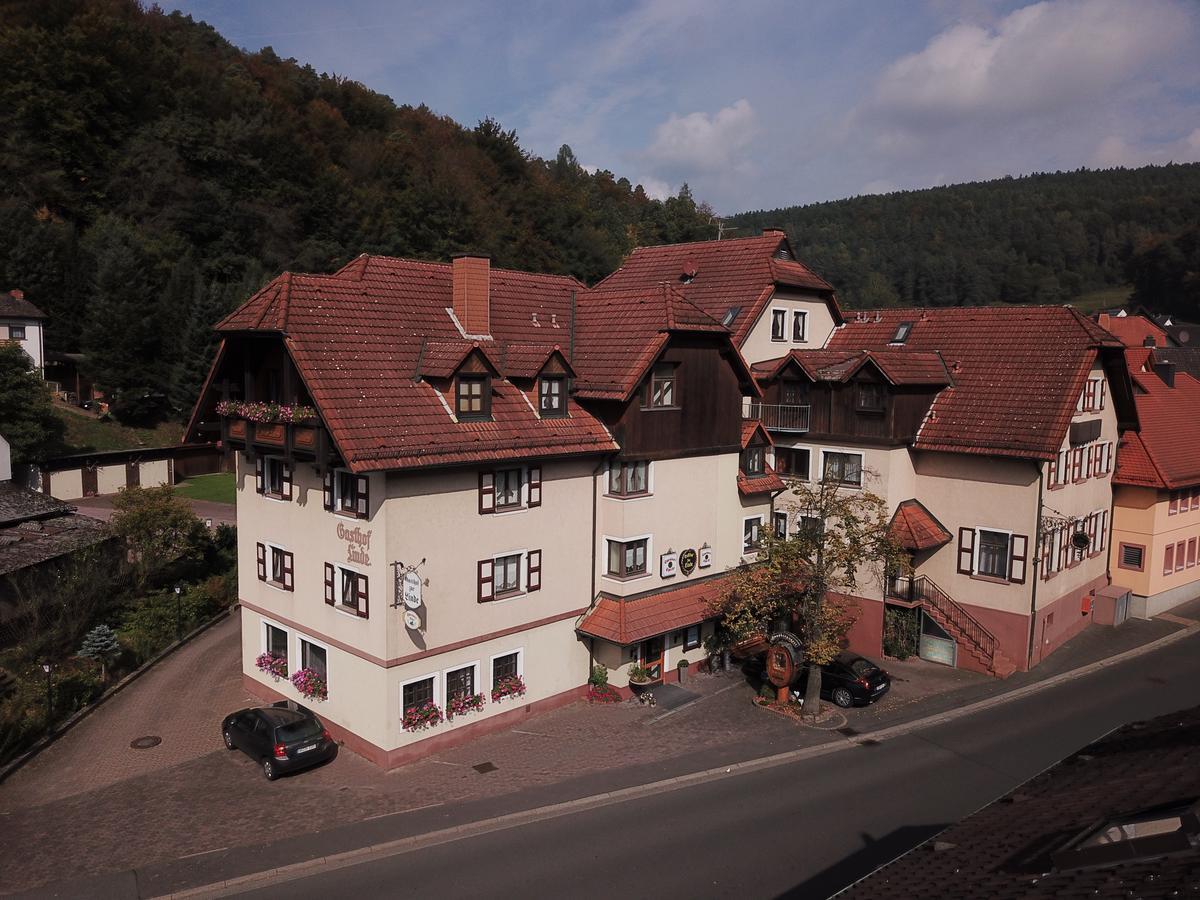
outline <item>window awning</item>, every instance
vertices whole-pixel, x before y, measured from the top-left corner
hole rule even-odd
[[[953,538],[946,528],[916,499],[908,499],[899,505],[890,524],[890,532],[905,549],[916,551],[939,547],[950,542]]]
[[[576,627],[580,633],[622,645],[626,645],[700,623],[713,617],[711,605],[727,587],[729,579],[728,573],[715,576],[628,598],[620,598],[601,593],[595,604]]]

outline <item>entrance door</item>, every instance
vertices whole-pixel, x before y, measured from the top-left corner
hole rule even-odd
[[[922,611],[921,618],[921,632],[919,648],[919,655],[922,659],[954,667],[956,663],[957,648],[956,643],[944,629],[931,617]]]
[[[126,478],[127,486],[140,486],[140,468],[139,463],[135,461],[126,464]]]
[[[97,469],[93,466],[84,465],[81,470],[82,480],[82,492],[84,497],[92,497],[98,495],[98,476]]]
[[[663,675],[663,655],[665,643],[664,638],[660,637],[648,639],[642,643],[642,656],[641,665],[647,670],[649,677],[653,680],[661,680]]]

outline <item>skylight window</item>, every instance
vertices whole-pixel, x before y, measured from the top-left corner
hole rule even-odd
[[[741,310],[741,306],[733,306],[726,311],[721,321],[722,325],[727,326],[731,325],[733,321],[737,318]]]
[[[898,326],[890,342],[893,344],[902,344],[906,342],[911,332],[913,326],[913,322],[901,322]]]

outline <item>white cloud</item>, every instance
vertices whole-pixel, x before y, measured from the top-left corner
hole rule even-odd
[[[713,114],[695,112],[681,116],[673,114],[657,127],[654,140],[645,152],[646,158],[662,169],[690,174],[725,171],[737,167],[741,161],[741,154],[751,143],[757,129],[755,113],[749,101],[743,98]]]
[[[675,193],[670,184],[665,181],[649,176],[644,176],[635,180],[634,184],[641,184],[645,192],[651,199],[664,200],[674,195]]]
[[[1093,168],[1136,167],[1151,164],[1179,163],[1200,161],[1200,128],[1196,128],[1188,135],[1177,140],[1158,143],[1130,143],[1120,136],[1112,135],[1105,137],[1096,148],[1087,164]]]
[[[1049,0],[1015,10],[993,26],[965,23],[956,24],[936,35],[920,52],[901,57],[883,71],[865,111],[898,122],[911,129],[962,123],[963,118],[1000,120],[1054,112],[1100,98],[1186,42],[1192,21],[1179,5],[1160,0]]]

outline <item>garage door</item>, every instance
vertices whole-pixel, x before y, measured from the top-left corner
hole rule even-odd
[[[921,632],[919,648],[919,654],[920,658],[933,662],[954,667],[956,666],[957,647],[955,642],[945,630],[931,617],[922,610],[921,617]]]

